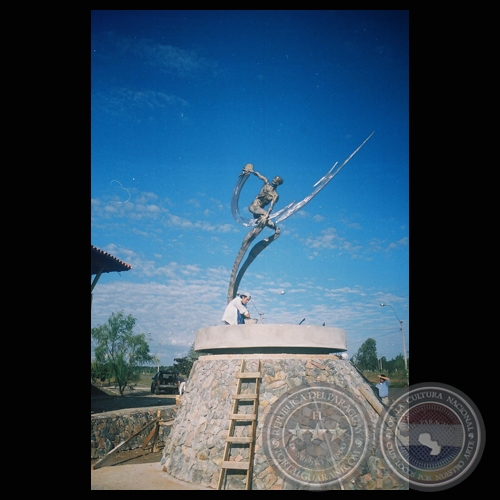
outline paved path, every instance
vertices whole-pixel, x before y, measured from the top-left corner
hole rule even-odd
[[[164,472],[160,463],[149,463],[145,464],[134,464],[115,466],[104,466],[91,471],[91,490],[211,490],[211,488],[202,487],[198,485],[193,485],[177,479]]]

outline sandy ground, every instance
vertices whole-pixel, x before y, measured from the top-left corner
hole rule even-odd
[[[211,490],[207,488],[181,481],[171,476],[162,470],[161,463],[134,464],[111,466],[105,466],[91,471],[91,490]]]
[[[175,478],[162,470],[161,460],[163,452],[163,447],[157,452],[146,452],[140,449],[114,453],[93,471],[92,466],[98,460],[91,460],[91,490],[204,490],[211,489],[196,485],[190,484]]]

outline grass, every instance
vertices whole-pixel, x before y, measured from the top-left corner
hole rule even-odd
[[[150,387],[154,373],[152,374],[151,374],[144,373],[140,375],[140,378],[138,382],[132,384],[133,387],[142,386]],[[99,388],[104,387],[110,387],[115,385],[115,381],[112,377],[109,384],[107,380],[105,380],[101,385],[101,381],[97,381],[93,384],[95,385]]]
[[[145,386],[150,386],[154,375],[154,373],[152,374],[141,374],[141,378],[140,379],[137,383],[136,385]]]

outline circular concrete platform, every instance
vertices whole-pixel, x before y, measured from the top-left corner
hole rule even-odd
[[[236,353],[279,353],[302,354],[323,354],[347,351],[345,330],[339,328],[310,325],[278,324],[245,324],[243,325],[223,325],[201,328],[196,333],[194,350],[198,352],[227,354]]]

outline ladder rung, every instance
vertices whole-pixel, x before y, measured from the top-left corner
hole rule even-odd
[[[251,422],[251,430],[249,433],[253,436],[234,436],[235,426],[234,422],[230,424],[224,452],[224,458],[229,458],[231,443],[240,444],[249,444],[249,454],[247,462],[239,462],[228,460],[224,460],[221,465],[217,489],[220,490],[223,486],[226,475],[225,470],[229,469],[246,471],[246,490],[251,489],[252,473],[252,466],[254,454],[255,427],[257,419],[257,409],[259,394],[259,381],[262,377],[260,370],[262,361],[258,361],[256,372],[244,372],[246,362],[243,358],[241,362],[240,371],[234,375],[238,380],[236,394],[232,395],[233,403],[232,412],[238,412],[238,401],[253,401],[253,413],[243,414],[235,413],[231,413],[227,419],[231,421],[243,421]],[[255,394],[241,394],[241,379],[255,379]]]
[[[258,395],[256,394],[238,394],[231,396],[234,398],[232,399],[243,400],[253,400],[257,399]]]
[[[253,437],[227,437],[225,442],[241,444],[245,444],[252,443],[253,441]]]
[[[237,378],[261,378],[261,373],[259,372],[239,372],[235,374],[236,379]]]
[[[230,414],[229,419],[232,420],[256,420],[256,415],[254,414]]]
[[[221,468],[226,469],[244,470],[248,470],[250,465],[249,462],[243,462],[229,461],[226,461],[222,462]]]

